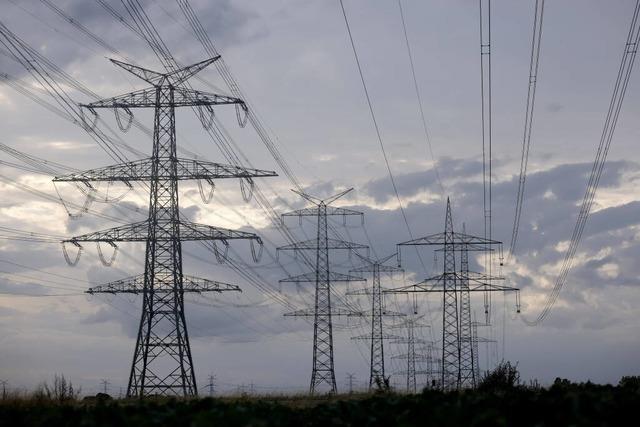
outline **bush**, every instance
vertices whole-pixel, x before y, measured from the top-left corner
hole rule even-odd
[[[34,392],[34,398],[37,400],[48,400],[63,403],[77,400],[81,392],[81,388],[75,389],[71,381],[69,381],[62,375],[55,374],[52,385],[45,382]]]
[[[479,391],[507,391],[518,387],[521,385],[520,378],[520,374],[517,368],[517,364],[512,365],[510,361],[502,361],[497,365],[495,369],[484,374],[477,387]]]
[[[631,390],[640,391],[640,377],[638,376],[623,376],[620,380],[618,385],[623,388]]]

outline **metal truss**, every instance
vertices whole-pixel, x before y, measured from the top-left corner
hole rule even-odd
[[[53,182],[81,182],[85,183],[107,181],[107,182],[120,181],[126,183],[134,181],[150,181],[154,176],[154,158],[148,158],[129,162],[56,177]],[[210,181],[227,178],[245,178],[274,176],[276,172],[251,169],[205,161],[181,158],[176,158],[175,163],[176,170],[174,178],[178,180],[203,180]],[[173,171],[164,171],[170,177]],[[159,175],[163,172],[158,170]]]
[[[389,339],[400,339],[395,335],[388,335],[383,333],[383,316],[404,316],[404,314],[392,312],[385,310],[382,292],[381,281],[381,272],[391,274],[404,271],[401,268],[384,264],[397,254],[393,254],[382,259],[374,260],[360,256],[358,257],[364,262],[363,266],[350,270],[351,272],[360,273],[371,273],[372,277],[372,284],[371,288],[361,290],[351,291],[346,295],[367,295],[371,296],[371,310],[370,314],[371,322],[371,334],[355,337],[353,339],[366,339],[370,340],[370,365],[369,388],[370,390],[380,384],[384,384],[386,379],[385,370],[384,340]]]
[[[391,326],[391,328],[401,328],[406,330],[406,337],[394,340],[394,344],[407,344],[407,349],[406,353],[391,357],[397,359],[406,360],[406,370],[395,374],[406,375],[406,391],[409,393],[417,393],[417,377],[422,371],[417,369],[417,362],[429,360],[427,355],[416,353],[416,344],[427,344],[426,340],[420,339],[415,337],[415,329],[418,327],[430,327],[418,321],[424,316],[406,318],[402,323]]]
[[[280,247],[277,251],[313,251],[315,255],[315,271],[280,280],[283,282],[315,282],[315,307],[296,311],[284,315],[296,317],[301,316],[314,318],[314,336],[312,372],[310,386],[310,394],[325,392],[335,394],[337,390],[335,376],[332,316],[341,315],[350,316],[362,314],[347,309],[332,307],[331,300],[331,283],[338,281],[364,281],[364,278],[331,272],[330,268],[329,251],[339,249],[353,251],[367,248],[367,246],[330,238],[328,236],[327,216],[334,215],[355,216],[363,213],[345,209],[326,206],[351,191],[350,189],[323,200],[294,190],[292,190],[315,206],[283,214],[283,218],[294,216],[313,216],[317,218],[317,238]]]
[[[148,219],[140,222],[74,237],[63,241],[80,247],[81,242],[107,242],[113,246],[118,242],[146,242],[145,274],[91,288],[87,293],[115,293],[143,294],[142,311],[127,391],[127,397],[141,397],[155,395],[191,396],[198,395],[184,310],[184,293],[239,291],[238,286],[182,275],[182,240],[204,241],[219,240],[226,245],[228,240],[245,239],[262,243],[256,234],[218,228],[181,220],[178,203],[178,181],[188,179],[205,180],[213,184],[214,179],[229,178],[250,179],[254,177],[276,176],[274,172],[242,168],[197,160],[177,158],[176,150],[175,108],[190,106],[200,107],[213,114],[212,106],[235,104],[237,109],[247,111],[244,102],[238,98],[196,91],[180,86],[189,78],[219,58],[215,57],[169,73],[162,73],[114,60],[112,62],[152,85],[152,87],[80,106],[92,113],[96,121],[99,108],[114,109],[119,123],[119,114],[123,112],[133,119],[131,110],[138,108],[154,108],[153,150],[150,158],[56,177],[57,182],[82,182],[90,186],[90,182],[103,181],[123,182],[130,186],[132,181],[147,181],[150,189]]]
[[[475,386],[476,374],[474,367],[474,350],[472,341],[470,292],[481,292],[485,294],[493,292],[516,292],[516,305],[519,306],[519,288],[493,283],[505,279],[485,274],[470,272],[468,268],[468,250],[482,250],[486,246],[488,251],[493,246],[497,246],[501,252],[501,242],[462,233],[454,232],[450,201],[447,199],[445,222],[445,232],[412,240],[398,245],[399,260],[402,246],[418,245],[441,246],[444,253],[444,266],[443,273],[426,279],[416,284],[384,291],[394,293],[417,292],[435,292],[443,294],[442,338],[441,383],[443,389],[450,390]],[[456,269],[456,252],[461,254],[461,272]]]
[[[84,234],[67,239],[62,242],[67,243],[78,244],[81,242],[105,242],[109,243],[120,242],[145,242],[149,239],[150,229],[156,228],[169,229],[178,235],[181,241],[205,241],[220,240],[225,242],[229,240],[242,239],[254,240],[260,244],[262,243],[260,237],[253,233],[232,230],[200,224],[182,220],[176,218],[154,223],[146,220],[135,223],[111,228],[106,230]],[[175,235],[170,233],[157,233],[155,240],[158,242],[169,242],[175,239]]]
[[[93,287],[87,290],[86,293],[91,294],[143,294],[145,291],[145,280],[144,275],[139,275],[114,281],[106,284]],[[237,291],[242,292],[239,286],[191,276],[183,275],[183,292],[188,293],[216,292],[231,291]],[[168,288],[155,289],[154,292],[172,293],[174,289]]]

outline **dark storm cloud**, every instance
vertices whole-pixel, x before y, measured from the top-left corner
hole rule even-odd
[[[73,0],[52,3],[76,22],[101,39],[107,46],[95,44],[91,37],[75,27],[71,27],[68,21],[46,5],[37,0],[29,0],[13,3],[7,7],[16,11],[15,18],[5,24],[14,32],[19,34],[21,29],[28,25],[31,31],[25,36],[25,40],[58,66],[75,75],[73,68],[85,67],[86,58],[94,55],[112,57],[120,55],[140,60],[148,67],[153,68],[157,62],[146,64],[149,53],[149,46],[134,33],[120,22],[98,3],[93,1]],[[260,34],[264,35],[264,28],[257,32],[247,27],[257,14],[237,6],[230,0],[216,2],[216,7],[209,7],[209,2],[191,2],[194,9],[206,31],[219,47],[228,48],[238,43],[242,43]],[[178,60],[185,64],[201,59],[202,49],[196,41],[188,24],[182,24],[184,16],[176,4],[149,0],[140,2],[170,49],[174,49]],[[3,60],[1,71],[20,77],[29,74],[22,67]],[[127,22],[137,28],[131,17],[119,1],[108,4]],[[108,47],[115,49],[117,52],[110,51]],[[188,51],[184,46],[192,46]],[[188,31],[181,25],[187,25]]]

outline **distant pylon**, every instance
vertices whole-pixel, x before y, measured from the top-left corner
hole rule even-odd
[[[474,376],[476,379],[476,381],[479,381],[481,377],[479,361],[479,357],[478,334],[478,322],[474,320],[474,322],[472,324],[472,329],[473,351],[473,364]],[[475,320],[475,312],[474,314],[474,318]]]
[[[108,390],[110,383],[109,381],[105,379],[101,379],[100,381],[102,388],[102,390],[104,394],[108,394]]]
[[[383,316],[403,316],[405,314],[387,311],[384,306],[381,283],[381,272],[392,274],[396,272],[401,272],[403,269],[393,266],[384,265],[387,261],[396,256],[396,253],[379,260],[372,260],[359,255],[365,265],[351,270],[351,272],[363,273],[368,272],[372,273],[372,285],[370,289],[357,290],[348,292],[347,295],[370,295],[372,303],[370,315],[371,321],[371,333],[368,335],[364,335],[353,337],[353,339],[363,339],[370,340],[370,365],[369,388],[370,390],[379,385],[384,385],[386,379],[385,370],[384,340],[389,339],[399,339],[399,336],[384,334],[383,327]]]
[[[310,394],[316,394],[323,384],[328,387],[328,393],[337,393],[334,365],[333,335],[332,316],[339,315],[361,315],[345,308],[337,309],[331,306],[331,283],[341,281],[365,281],[362,278],[334,272],[330,270],[329,250],[341,249],[350,250],[367,249],[365,245],[329,238],[328,233],[327,216],[338,215],[343,216],[364,215],[354,210],[327,206],[353,189],[349,189],[324,200],[293,190],[302,197],[313,204],[313,208],[306,208],[283,214],[283,218],[290,216],[308,216],[317,218],[317,238],[292,244],[278,248],[278,250],[305,251],[309,250],[315,252],[315,263],[308,261],[314,271],[280,280],[280,282],[310,282],[315,283],[315,303],[313,308],[300,310],[285,314],[285,316],[314,317],[314,339],[312,372],[310,386]]]
[[[479,354],[479,343],[490,344],[497,345],[497,340],[479,336],[478,331],[478,327],[486,327],[490,326],[490,324],[478,322],[475,319],[475,312],[474,315],[474,320],[472,323],[473,338],[472,343],[474,351],[474,371],[476,380],[476,384],[480,382],[482,378],[482,371],[480,367]],[[488,363],[488,357],[489,357],[487,353],[487,363]],[[489,350],[487,347],[487,352],[488,354]]]
[[[249,169],[192,159],[177,158],[175,108],[188,106],[196,107],[213,114],[212,105],[235,105],[239,112],[241,107],[246,113],[246,107],[241,99],[187,89],[183,86],[184,82],[219,58],[218,56],[169,73],[161,73],[113,60],[113,63],[149,83],[151,87],[82,106],[97,120],[96,108],[113,108],[119,125],[125,130],[133,121],[132,108],[154,108],[154,127],[152,156],[148,158],[58,177],[53,181],[72,182],[91,187],[90,182],[109,182],[118,181],[130,186],[133,181],[148,182],[150,192],[148,220],[74,237],[63,242],[65,256],[69,262],[64,244],[69,243],[81,249],[80,242],[97,242],[100,256],[100,241],[117,249],[116,242],[146,242],[145,270],[143,275],[123,279],[89,289],[87,293],[118,293],[143,294],[142,311],[126,396],[167,395],[197,396],[197,388],[184,310],[184,292],[238,291],[238,286],[183,275],[182,241],[220,241],[226,246],[231,239],[247,239],[262,244],[261,240],[256,234],[223,229],[190,222],[180,218],[178,198],[178,180],[202,180],[212,184],[216,178],[239,178],[249,180],[253,177],[276,176],[274,172]],[[121,114],[127,117],[128,126],[121,123]]]
[[[391,326],[391,328],[401,328],[406,330],[407,335],[405,338],[395,339],[394,344],[407,344],[407,351],[403,354],[393,356],[394,359],[401,359],[406,360],[406,370],[395,373],[406,376],[406,391],[409,393],[417,393],[417,375],[430,375],[429,369],[423,370],[416,369],[419,361],[428,362],[428,356],[424,354],[416,352],[416,344],[426,345],[427,341],[415,337],[415,327],[429,327],[429,325],[418,323],[423,316],[411,317],[398,324]]]
[[[460,341],[460,388],[475,388],[477,379],[474,364],[475,359],[473,343],[473,335],[471,313],[471,303],[469,287],[469,266],[468,249],[467,245],[462,245],[462,249],[460,253],[461,260],[460,291],[460,333],[459,337]],[[466,231],[463,224],[463,234]]]
[[[212,374],[211,373],[208,377],[208,382],[206,385],[209,391],[209,395],[211,398],[214,394],[215,390],[215,386],[216,376]]]
[[[444,253],[444,266],[443,273],[426,279],[414,285],[406,286],[386,291],[392,293],[425,292],[437,292],[443,294],[442,343],[441,376],[441,386],[446,390],[453,390],[469,385],[462,382],[462,356],[458,294],[462,293],[462,282],[469,284],[463,292],[500,292],[513,291],[518,292],[517,288],[492,283],[504,279],[497,277],[468,271],[464,274],[456,269],[455,252],[474,250],[483,251],[492,246],[501,247],[501,242],[454,232],[450,202],[448,198],[445,219],[445,232],[431,235],[398,244],[398,258],[400,262],[402,246],[441,246]],[[516,305],[520,302],[516,294]]]

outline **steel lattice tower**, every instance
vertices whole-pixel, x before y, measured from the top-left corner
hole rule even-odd
[[[393,266],[384,265],[387,261],[396,256],[396,253],[379,260],[373,260],[360,256],[366,265],[351,270],[351,272],[362,273],[371,273],[372,277],[372,285],[371,289],[360,290],[348,292],[347,295],[370,295],[372,303],[370,315],[371,319],[371,334],[353,337],[352,339],[363,339],[370,340],[370,366],[369,389],[373,389],[375,386],[384,384],[386,379],[385,372],[384,339],[399,339],[399,336],[384,334],[383,327],[383,316],[404,316],[403,314],[394,312],[387,311],[384,306],[381,282],[381,273],[384,272],[389,274],[404,271],[400,268]]]
[[[471,315],[471,301],[469,287],[469,267],[468,250],[467,245],[463,245],[460,254],[461,261],[460,294],[460,387],[465,388],[475,388],[477,379],[476,372],[474,368],[474,361],[477,356],[473,344],[473,335]],[[463,233],[465,231],[463,226]]]
[[[478,382],[481,377],[479,362],[479,357],[478,334],[478,324],[475,320],[472,324],[472,339],[473,359],[473,363],[474,377]]]
[[[417,361],[429,362],[427,355],[416,353],[416,344],[426,345],[427,341],[415,337],[415,327],[428,327],[428,325],[422,324],[417,321],[424,316],[406,318],[402,323],[394,325],[391,328],[401,328],[406,330],[407,336],[404,338],[395,339],[394,344],[407,344],[407,349],[406,353],[394,356],[392,358],[406,360],[406,370],[395,373],[406,376],[406,389],[408,393],[417,393],[417,375],[430,375],[429,369],[425,370],[417,370]]]
[[[459,335],[459,326],[456,285],[455,248],[452,216],[449,198],[447,204],[444,239],[444,268],[442,277],[443,289],[442,356],[442,383],[446,390],[454,387],[453,381],[456,377],[459,382],[459,366],[460,358]]]
[[[501,242],[454,232],[450,202],[448,198],[445,219],[445,232],[431,235],[398,244],[399,261],[402,246],[441,246],[444,253],[444,266],[443,273],[426,279],[417,284],[394,289],[385,292],[399,293],[416,292],[434,292],[443,294],[442,343],[441,376],[441,386],[446,390],[458,389],[464,386],[469,386],[468,381],[463,382],[463,361],[460,318],[460,308],[458,295],[470,292],[500,292],[515,291],[517,296],[518,289],[513,287],[493,284],[503,278],[468,271],[464,273],[456,270],[456,252],[463,252],[471,250],[484,251],[493,246],[501,247]],[[464,370],[467,376],[469,368],[473,371],[473,363],[471,359],[471,367]],[[519,305],[519,299],[516,295],[516,304]],[[470,308],[470,298],[468,303],[464,303]],[[462,286],[467,286],[463,293]]]
[[[339,315],[362,315],[345,309],[335,309],[331,303],[331,283],[342,281],[365,281],[360,277],[352,276],[331,271],[330,266],[329,251],[340,249],[351,250],[366,249],[367,246],[328,237],[327,216],[339,215],[344,217],[357,215],[362,217],[363,213],[348,209],[328,206],[333,202],[348,193],[352,188],[323,200],[294,190],[292,190],[315,206],[283,214],[283,219],[288,216],[309,217],[317,217],[317,238],[292,244],[278,248],[278,250],[303,251],[315,251],[315,262],[307,260],[314,271],[283,279],[279,282],[310,282],[315,283],[315,300],[313,309],[305,309],[285,314],[285,316],[314,317],[314,339],[312,372],[310,386],[310,393],[314,394],[319,391],[322,385],[328,386],[328,393],[337,393],[334,366],[333,333],[332,316]]]
[[[474,368],[474,373],[476,380],[476,384],[481,378],[481,370],[479,360],[479,343],[490,344],[497,344],[497,340],[479,336],[478,333],[478,327],[487,327],[491,325],[486,323],[481,323],[474,320],[472,323],[472,330],[473,332],[472,343],[474,354],[474,360],[473,364]]]
[[[176,153],[175,108],[188,106],[204,108],[210,111],[213,105],[233,104],[247,110],[241,99],[187,89],[181,86],[185,81],[219,58],[220,56],[165,74],[113,60],[112,62],[152,85],[152,87],[84,105],[97,119],[96,108],[114,108],[119,122],[118,110],[124,111],[132,120],[131,108],[154,108],[153,152],[150,158],[87,171],[55,178],[55,181],[77,182],[89,185],[94,181],[119,181],[128,185],[134,181],[148,182],[150,194],[148,220],[74,237],[63,242],[70,243],[80,248],[80,242],[105,242],[115,247],[116,242],[146,242],[145,275],[128,278],[90,289],[88,293],[130,293],[143,295],[143,307],[126,396],[165,395],[193,396],[197,394],[197,389],[184,311],[184,292],[239,290],[237,286],[183,275],[181,241],[221,241],[226,245],[231,239],[249,239],[253,242],[262,243],[257,235],[193,223],[180,218],[178,195],[178,180],[204,180],[208,182],[222,178],[241,178],[249,180],[253,177],[275,176],[274,172],[249,169],[190,159],[178,158]]]

